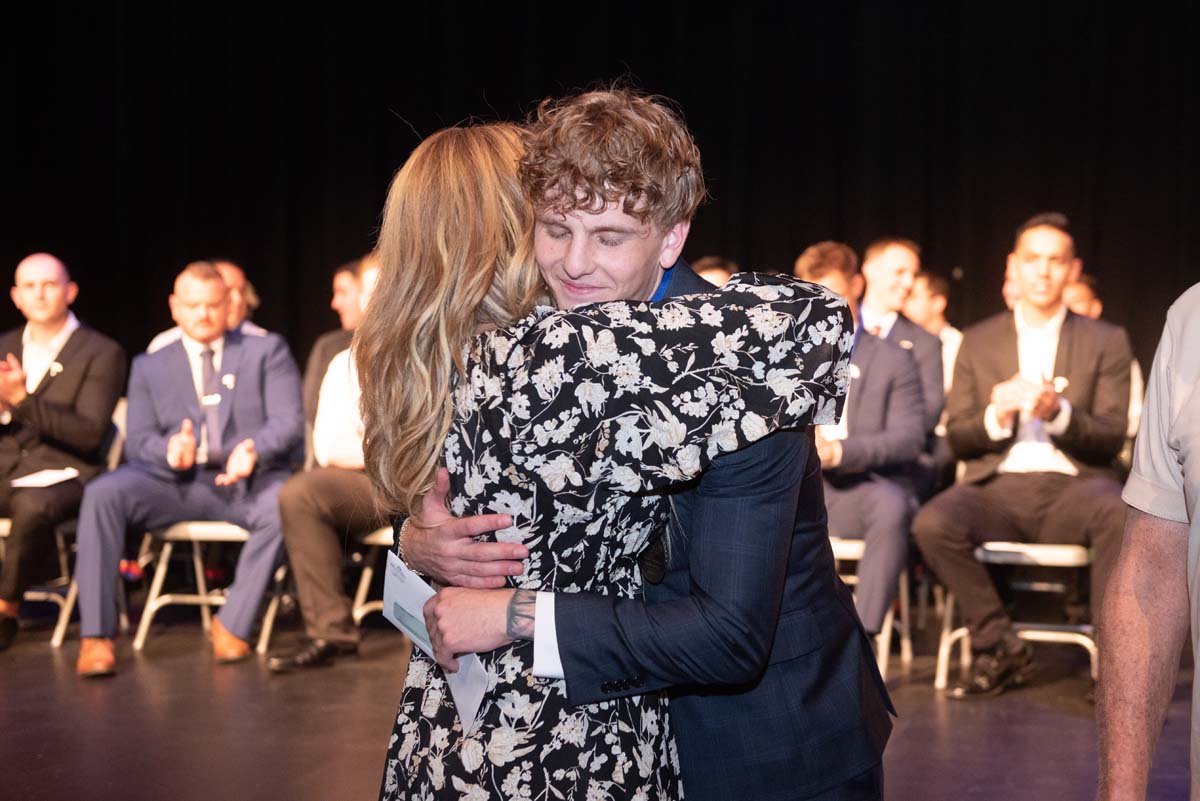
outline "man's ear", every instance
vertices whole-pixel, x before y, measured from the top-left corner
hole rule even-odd
[[[1078,281],[1083,270],[1083,264],[1082,260],[1078,258],[1074,258],[1072,261],[1068,280],[1067,284],[1073,283]]]
[[[930,299],[936,314],[940,316],[944,316],[948,302],[946,297],[941,295],[936,295]]]
[[[78,284],[72,281],[67,284],[66,295],[67,305],[69,306],[73,304],[77,298],[79,289]]]
[[[861,273],[857,273],[850,278],[849,283],[850,296],[846,299],[856,306],[861,300],[864,292],[865,280]]]
[[[15,286],[10,289],[10,297],[15,306],[19,309],[18,296],[18,290]]]
[[[671,268],[680,257],[690,230],[690,220],[682,220],[669,228],[665,232],[659,258],[659,264],[665,269]]]

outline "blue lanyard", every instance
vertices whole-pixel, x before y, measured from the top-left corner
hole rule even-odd
[[[663,300],[667,297],[673,272],[673,267],[665,270],[658,286],[653,296],[651,297],[650,302],[658,302]]]

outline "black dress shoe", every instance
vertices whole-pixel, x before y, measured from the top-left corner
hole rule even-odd
[[[356,644],[336,643],[321,639],[310,640],[300,651],[287,656],[275,656],[268,659],[267,666],[272,672],[283,673],[310,668],[329,666],[339,657],[357,655],[358,649]]]
[[[975,654],[970,676],[950,690],[949,697],[959,700],[993,697],[1010,688],[1022,686],[1029,681],[1035,670],[1032,658],[1032,649],[1027,643],[1021,642],[1017,645],[1011,645],[1003,641],[995,647]]]
[[[16,638],[19,626],[19,620],[15,617],[4,615],[0,615],[0,651],[6,650],[12,645]]]

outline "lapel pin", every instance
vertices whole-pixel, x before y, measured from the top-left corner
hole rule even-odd
[[[226,373],[222,376],[221,381],[224,386],[229,390],[233,390],[236,382],[235,375]]]
[[[859,379],[861,375],[860,368],[855,364],[851,363],[849,370],[852,379]]]
[[[904,349],[909,350],[913,349],[914,346],[911,340],[900,340],[898,344]]]
[[[49,366],[48,374],[52,377],[59,375],[63,370],[63,366],[60,362],[56,361],[52,361]]]
[[[1058,394],[1063,393],[1069,385],[1069,381],[1066,377],[1058,376],[1053,379],[1054,391]]]

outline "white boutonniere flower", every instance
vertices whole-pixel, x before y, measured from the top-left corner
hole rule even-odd
[[[64,367],[60,362],[56,361],[52,361],[49,366],[48,371],[50,376],[53,377],[59,375],[63,371]]]
[[[1063,393],[1070,383],[1066,377],[1058,376],[1053,379],[1053,386],[1055,393],[1059,394]]]
[[[858,379],[861,377],[861,373],[860,369],[857,365],[852,363],[849,369],[850,375],[852,379]]]
[[[232,391],[235,387],[236,380],[234,374],[224,374],[221,379],[222,384],[228,389]]]

